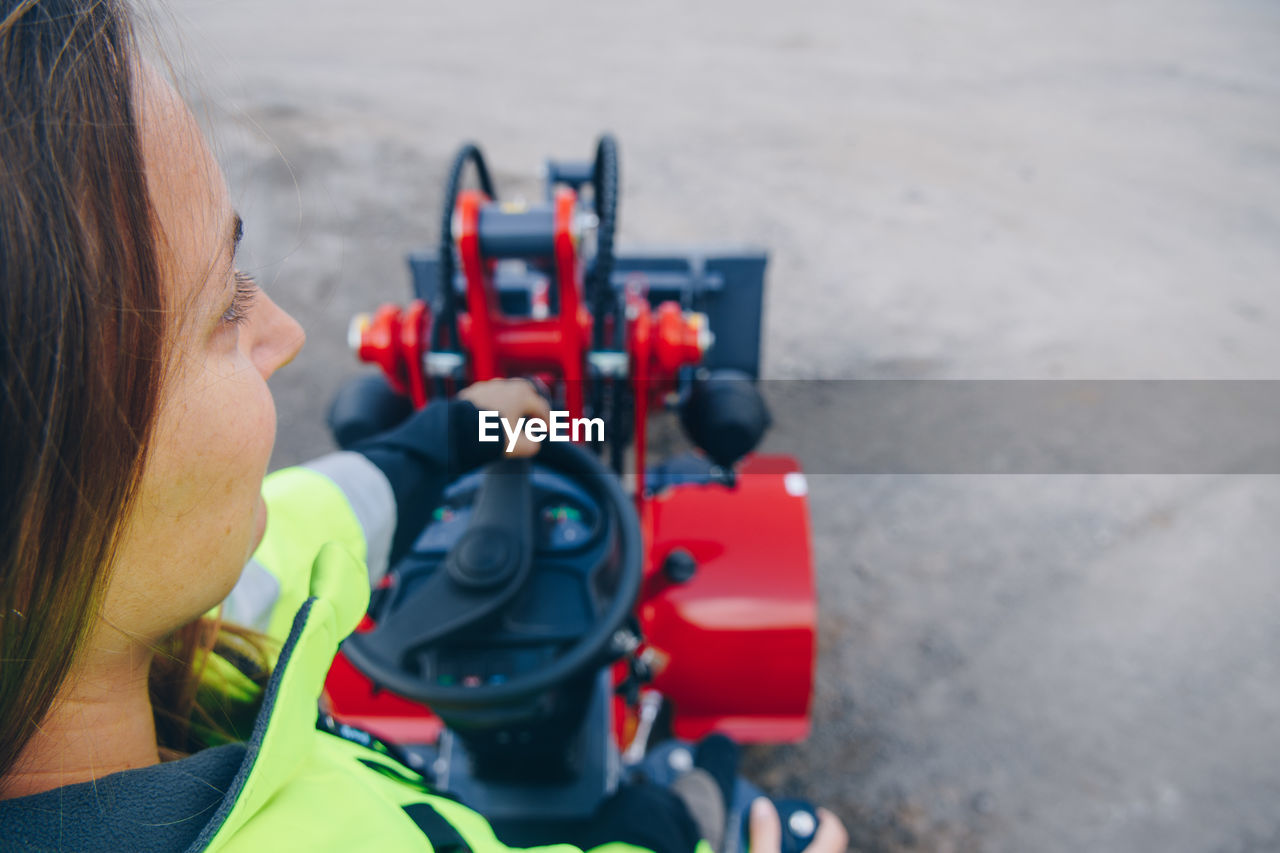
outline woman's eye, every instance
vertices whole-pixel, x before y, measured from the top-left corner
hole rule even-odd
[[[258,292],[258,287],[254,278],[238,270],[235,273],[235,291],[231,302],[221,318],[224,324],[234,326],[240,325],[247,321],[249,313]]]

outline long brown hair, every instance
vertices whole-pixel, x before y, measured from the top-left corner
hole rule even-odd
[[[134,102],[135,44],[128,15],[119,0],[0,0],[0,455],[0,780],[4,777],[48,711],[99,609],[119,535],[137,488],[158,405],[163,368],[165,297],[159,267]]]

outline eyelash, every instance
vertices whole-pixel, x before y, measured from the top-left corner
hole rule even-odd
[[[254,278],[250,275],[237,270],[234,275],[235,281],[235,292],[231,303],[221,318],[224,324],[235,326],[241,325],[248,320],[248,315],[258,292],[258,287]]]

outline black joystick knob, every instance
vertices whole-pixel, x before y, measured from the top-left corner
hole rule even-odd
[[[772,422],[763,398],[755,384],[747,374],[731,370],[719,370],[695,377],[680,409],[680,420],[686,434],[695,445],[705,452],[716,465],[727,470],[757,446]]]

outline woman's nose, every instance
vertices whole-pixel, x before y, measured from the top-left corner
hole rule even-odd
[[[250,352],[251,359],[264,379],[268,378],[278,369],[291,361],[301,349],[305,341],[305,333],[299,323],[289,314],[273,302],[264,292],[259,291],[254,308],[256,326]]]

